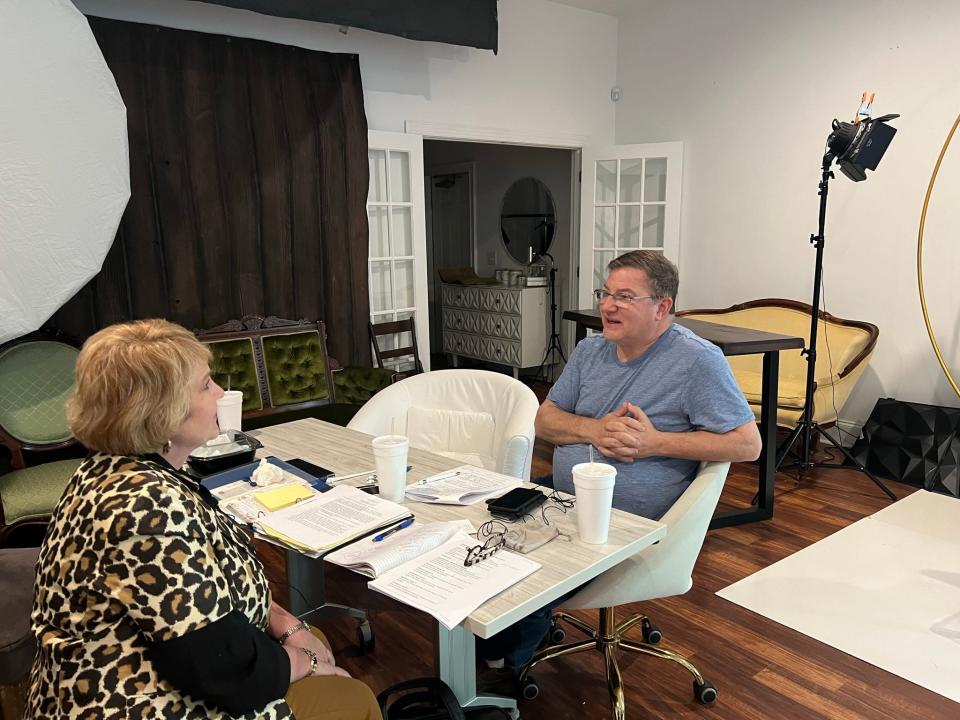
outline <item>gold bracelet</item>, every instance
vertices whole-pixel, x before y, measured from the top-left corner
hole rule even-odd
[[[308,648],[300,647],[299,649],[307,655],[310,659],[310,669],[305,677],[309,677],[315,674],[318,668],[318,662],[319,662],[317,653]]]
[[[305,622],[301,621],[295,625],[286,630],[278,639],[278,642],[282,645],[284,645],[287,639],[295,633],[302,630],[309,631],[309,626]]]

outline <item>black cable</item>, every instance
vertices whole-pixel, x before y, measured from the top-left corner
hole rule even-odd
[[[564,515],[575,506],[575,497],[562,497],[555,488],[551,492],[547,497],[547,501],[541,507],[541,516],[545,525],[549,526],[550,522],[546,515],[549,510],[556,510]]]

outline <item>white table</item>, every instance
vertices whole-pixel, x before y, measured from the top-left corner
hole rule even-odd
[[[453,690],[462,705],[489,704],[516,709],[515,700],[498,697],[478,697],[476,693],[475,637],[488,638],[526,616],[581,585],[665,536],[667,528],[663,524],[621,511],[613,510],[608,541],[605,545],[589,545],[578,540],[575,511],[563,516],[553,512],[549,516],[573,541],[553,540],[527,556],[541,564],[541,569],[483,604],[455,629],[449,631],[438,622],[437,673]],[[344,475],[373,468],[371,436],[314,419],[305,419],[252,432],[265,445],[259,456],[272,455],[284,460],[298,457]],[[408,503],[418,520],[424,522],[445,521],[468,518],[476,527],[491,518],[483,503],[470,506],[454,506],[419,503]],[[463,463],[411,447],[408,462],[413,468],[408,474],[408,484]]]

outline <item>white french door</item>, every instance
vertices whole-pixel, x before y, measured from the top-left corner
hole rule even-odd
[[[578,307],[586,308],[594,306],[593,290],[603,286],[606,264],[618,256],[635,249],[649,249],[663,252],[673,263],[678,263],[679,254],[681,189],[683,146],[681,142],[584,148],[582,156],[580,257]]]
[[[368,271],[371,321],[377,323],[414,317],[420,358],[425,370],[430,370],[426,243],[422,136],[412,134],[368,131],[368,154],[370,181],[367,204],[369,231]],[[409,345],[409,338],[382,337],[381,349]]]

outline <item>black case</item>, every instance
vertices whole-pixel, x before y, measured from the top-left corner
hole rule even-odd
[[[486,500],[488,508],[491,514],[509,517],[521,517],[528,514],[548,499],[540,490],[529,488],[516,488],[497,498]]]

